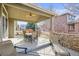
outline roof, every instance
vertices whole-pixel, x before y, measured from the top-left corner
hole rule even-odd
[[[76,23],[79,23],[79,18],[76,18]]]
[[[70,13],[64,13],[59,16],[67,15],[69,15],[76,16],[74,14]]]
[[[52,16],[55,16],[55,13],[41,8],[33,4],[27,3],[3,3],[7,6],[7,10],[8,12],[9,18],[12,18],[24,21],[31,22],[38,22],[48,19]],[[32,14],[34,16],[29,16]],[[16,11],[17,11],[17,12],[16,13]]]
[[[46,9],[44,9],[32,3],[21,3],[23,4],[36,9],[49,14],[52,15],[56,15],[56,13],[48,10]]]

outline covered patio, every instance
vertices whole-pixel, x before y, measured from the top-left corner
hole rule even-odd
[[[5,6],[7,13],[8,17],[7,15],[8,18],[9,26],[8,30],[9,28],[8,32],[9,31],[8,37],[9,36],[10,37],[14,37],[14,30],[16,26],[15,25],[15,20],[19,20],[27,22],[35,23],[48,19],[52,18],[55,14],[49,11],[45,10],[42,9],[37,7],[37,6],[30,4],[2,4]]]
[[[52,25],[55,14],[54,12],[48,11],[36,6],[33,4],[16,3],[11,4],[13,3],[4,3],[0,4],[0,41],[3,42],[7,40],[11,40],[13,44],[14,47],[15,45],[20,47],[21,46],[25,48],[27,48],[27,54],[24,55],[33,55],[31,56],[36,55],[34,56],[39,55],[48,55],[52,56],[50,55],[54,56],[58,53],[56,52],[55,51],[53,47],[53,45],[55,46],[57,50],[60,54],[65,55],[67,56],[66,52],[69,52],[67,51],[62,51],[64,50],[60,49],[60,45],[58,49],[58,44],[57,46],[53,44],[52,35],[52,27],[53,27]],[[47,20],[45,19],[50,19],[50,24],[49,24],[50,26],[49,35],[44,37],[42,35],[39,37],[38,38],[38,42],[37,40],[33,43],[31,43],[23,41],[23,38],[19,37],[20,38],[14,38],[15,34],[16,26],[16,22],[14,21],[18,20],[27,22],[36,23],[40,22],[44,20]],[[5,47],[6,47],[8,46],[6,46],[5,45],[4,50],[5,48],[5,52],[1,47],[4,45],[0,46],[0,47],[2,50],[1,49],[0,54],[3,50],[4,54],[2,53],[4,55],[7,55],[7,53],[8,51],[11,52],[13,52],[11,51],[14,49],[11,48],[12,50],[7,50],[6,54],[5,53],[6,50]],[[71,51],[73,55],[73,52],[74,54],[75,55],[79,55],[79,53],[74,52]],[[20,49],[16,48],[16,51],[19,52],[24,51],[22,50],[18,50]],[[3,44],[7,45],[5,43]],[[8,47],[9,49],[9,45]],[[63,53],[60,53],[61,52]]]
[[[44,20],[50,19],[51,20],[50,23],[52,20],[52,18],[55,14],[50,11],[48,11],[34,5],[35,4],[31,4],[17,3],[12,4],[10,3],[2,3],[1,5],[0,3],[1,10],[0,15],[1,13],[1,20],[5,19],[3,20],[7,22],[5,24],[3,23],[5,25],[1,25],[0,27],[2,27],[0,31],[1,33],[1,37],[0,38],[2,39],[0,39],[2,42],[7,40],[11,40],[12,41],[14,45],[18,45],[19,43],[19,45],[24,44],[24,48],[26,46],[27,47],[28,46],[30,48],[34,48],[35,45],[37,45],[39,44],[35,44],[38,43],[38,42],[35,43],[34,47],[33,44],[29,44],[28,42],[24,42],[22,37],[22,40],[21,38],[17,38],[17,39],[13,37],[15,36],[16,22],[15,23],[16,19],[18,22],[18,20],[32,23],[36,23],[40,22]],[[51,41],[47,42],[49,46],[50,42]],[[44,43],[40,43],[39,46],[40,45]],[[51,27],[50,30],[52,29]],[[6,29],[5,27],[6,25]],[[46,41],[45,42],[46,44]]]
[[[22,21],[33,23],[37,23],[42,21],[45,20],[50,19],[50,22],[52,22],[52,20],[53,18],[51,17],[55,16],[55,13],[52,12],[41,8],[36,6],[37,5],[26,3],[28,4],[20,3],[13,3],[15,4],[7,3],[2,3],[4,4],[0,4],[1,9],[0,13],[1,15],[0,19],[1,17],[1,22],[4,22],[2,24],[4,24],[0,26],[1,27],[1,31],[0,31],[2,35],[1,37],[1,41],[3,39],[10,38],[14,38],[16,27],[16,20],[19,21],[19,20]],[[52,23],[49,24],[51,25],[50,27],[50,31],[52,29]],[[4,18],[4,21],[3,20]]]

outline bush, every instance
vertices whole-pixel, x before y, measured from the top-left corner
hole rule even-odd
[[[36,27],[37,29],[37,24],[35,23],[29,23],[26,25],[26,29],[32,29],[34,32]]]

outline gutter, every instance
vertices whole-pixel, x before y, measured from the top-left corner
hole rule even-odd
[[[33,4],[34,3],[20,3],[26,6],[28,6],[35,9],[48,14],[52,16],[53,16],[57,15],[55,13],[48,10],[42,8]]]

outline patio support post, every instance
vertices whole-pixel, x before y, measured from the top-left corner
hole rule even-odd
[[[9,38],[14,38],[14,19],[10,18],[9,19]]]
[[[16,30],[17,24],[17,20],[14,20],[14,37],[16,37]]]
[[[53,45],[52,42],[52,15],[50,18],[50,24],[49,35],[49,39],[51,44]]]

